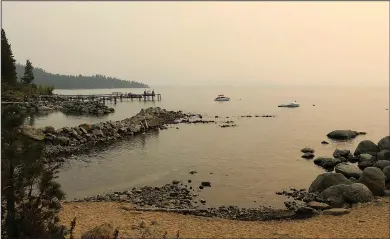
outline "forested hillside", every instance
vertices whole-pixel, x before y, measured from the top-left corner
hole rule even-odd
[[[145,84],[133,81],[128,81],[102,75],[86,76],[79,75],[77,76],[54,74],[50,73],[40,68],[34,68],[33,72],[35,76],[34,83],[38,85],[51,85],[58,89],[92,89],[115,88],[148,88],[149,86]],[[16,64],[16,71],[19,80],[23,76],[24,72],[24,66],[20,64]]]

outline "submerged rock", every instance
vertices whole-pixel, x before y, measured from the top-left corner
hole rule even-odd
[[[355,138],[359,133],[355,131],[349,130],[336,130],[327,134],[327,138],[328,137],[332,139],[341,140],[346,140]]]

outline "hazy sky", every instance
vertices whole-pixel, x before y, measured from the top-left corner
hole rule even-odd
[[[13,53],[17,61],[23,63],[28,59],[35,65],[54,73],[91,75],[102,74],[148,83],[154,85],[179,84],[187,85],[194,84],[311,84],[372,84],[388,86],[389,80],[389,2],[196,2],[2,2],[2,25],[12,46]]]

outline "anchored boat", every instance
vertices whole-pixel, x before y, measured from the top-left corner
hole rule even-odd
[[[222,94],[221,95],[217,95],[219,96],[213,100],[217,101],[230,101],[230,98],[225,96]]]

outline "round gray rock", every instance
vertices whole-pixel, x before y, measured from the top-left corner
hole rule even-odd
[[[379,152],[379,147],[373,142],[369,140],[362,140],[358,145],[354,153],[354,155],[358,155],[366,153],[368,154],[375,155]]]
[[[378,143],[379,150],[390,150],[390,136],[385,136],[387,137],[382,138]]]
[[[373,201],[374,197],[372,193],[369,189],[368,187],[363,184],[359,183],[352,183],[354,184],[350,185],[350,190],[347,190],[344,194],[346,201],[350,202],[351,203],[356,203],[360,202],[361,203]]]
[[[334,185],[330,187],[329,187],[320,194],[320,197],[327,203],[331,206],[334,207],[343,207],[347,202],[346,198],[344,195],[350,193],[351,189],[350,185],[342,184],[338,184],[340,185]]]
[[[359,168],[354,165],[346,163],[340,163],[336,165],[335,170],[336,173],[340,173],[344,175],[345,177],[349,178],[353,177],[357,179],[360,178],[361,174],[363,173]],[[390,161],[389,162],[390,164]]]
[[[382,150],[378,153],[377,158],[379,160],[386,160],[390,161],[390,151],[388,150]]]
[[[358,181],[358,182],[363,184],[367,186],[373,194],[375,196],[379,196],[383,195],[383,194],[385,187],[386,176],[384,174],[381,169],[374,167],[368,167],[364,169],[362,174]]]
[[[390,166],[390,161],[384,160],[378,160],[373,166],[381,169],[382,171],[385,167]]]
[[[342,174],[340,173],[324,173],[319,175],[318,175],[314,181],[311,184],[308,190],[309,193],[315,192],[319,192],[319,193],[334,185],[344,184],[348,185],[353,183]]]
[[[342,207],[350,203],[361,203],[373,201],[374,197],[372,193],[368,188],[368,187],[360,183],[354,183],[350,185],[341,184],[332,186],[323,191],[320,196],[323,200],[333,207]]]

